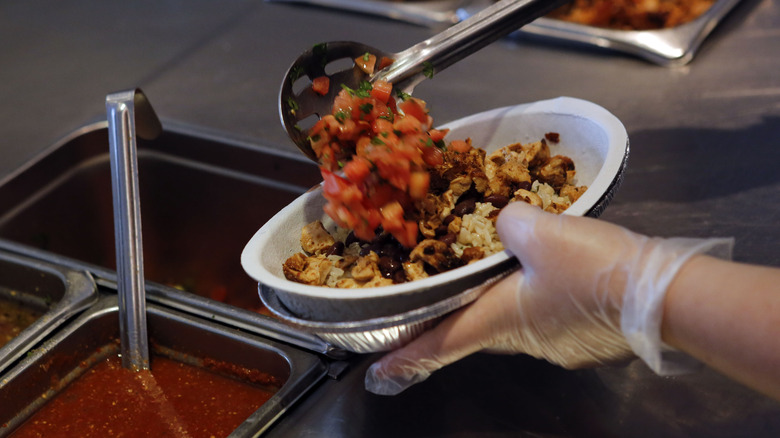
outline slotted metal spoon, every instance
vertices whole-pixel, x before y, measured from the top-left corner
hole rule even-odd
[[[280,115],[282,123],[294,143],[310,158],[316,161],[316,157],[307,138],[309,130],[319,118],[330,113],[335,98],[343,85],[356,90],[363,81],[373,82],[381,79],[392,83],[395,89],[410,94],[418,83],[539,17],[566,3],[571,0],[501,0],[467,19],[426,40],[398,53],[390,53],[356,42],[331,42],[318,44],[302,53],[292,65],[285,76],[280,92]],[[376,54],[377,60],[386,57],[395,60],[391,65],[369,76],[351,62],[366,53]],[[329,91],[324,96],[312,91],[312,80],[326,75],[330,81]]]

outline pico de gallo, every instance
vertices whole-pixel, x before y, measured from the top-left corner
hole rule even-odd
[[[425,198],[430,184],[429,168],[443,163],[446,130],[432,129],[433,121],[423,100],[401,93],[393,94],[393,85],[385,81],[368,82],[364,81],[356,90],[343,86],[334,102],[331,114],[322,117],[310,130],[309,141],[318,159],[324,181],[323,192],[328,202],[323,210],[340,226],[353,231],[356,237],[365,240],[372,239],[380,227],[408,248],[415,247],[418,239],[418,224],[410,215],[414,202]],[[376,62],[376,56],[367,54],[356,59],[356,66],[370,73]],[[312,82],[316,92],[324,94],[331,85],[317,79]]]

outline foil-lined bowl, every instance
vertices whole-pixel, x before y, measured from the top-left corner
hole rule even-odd
[[[328,322],[306,320],[295,315],[280,301],[274,289],[265,286],[261,283],[259,287],[259,298],[272,314],[294,328],[313,334],[332,346],[349,352],[362,354],[394,350],[403,346],[433,326],[448,314],[475,301],[484,291],[507,275],[510,271],[492,278],[479,287],[474,287],[435,303],[409,311],[394,315],[358,321]]]

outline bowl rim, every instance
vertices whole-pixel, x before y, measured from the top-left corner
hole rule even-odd
[[[347,294],[341,289],[297,283],[276,275],[265,268],[259,261],[258,255],[279,224],[284,221],[288,214],[313,196],[320,196],[321,184],[295,200],[276,214],[259,229],[247,243],[241,255],[241,265],[252,278],[266,286],[285,293],[312,298],[343,301],[359,300],[419,292],[477,274],[509,259],[513,256],[507,249],[462,267],[420,280],[382,287],[350,289]],[[439,128],[446,128],[492,118],[503,112],[544,113],[579,117],[596,122],[606,133],[608,146],[604,162],[588,189],[598,185],[597,190],[588,190],[563,213],[565,214],[583,216],[600,203],[605,193],[620,176],[628,150],[628,136],[625,128],[618,118],[601,106],[586,100],[564,96],[556,98],[497,108],[478,113],[444,124]]]

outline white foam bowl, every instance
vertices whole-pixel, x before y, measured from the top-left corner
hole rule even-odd
[[[376,288],[340,289],[306,285],[287,280],[282,273],[282,262],[301,250],[300,237],[303,226],[319,218],[328,229],[336,228],[333,221],[323,213],[324,200],[320,188],[305,193],[279,212],[256,232],[244,248],[241,257],[242,266],[248,274],[266,288],[270,288],[281,303],[295,316],[312,321],[359,321],[399,314],[428,306],[472,288],[478,288],[490,279],[517,268],[517,262],[509,252],[504,251],[459,268],[416,281]],[[548,132],[560,133],[560,143],[550,145],[551,153],[569,156],[575,162],[577,185],[588,185],[588,190],[564,214],[598,216],[610,201],[621,181],[629,150],[626,130],[618,119],[602,107],[587,101],[566,97],[495,109],[467,117],[441,126],[450,129],[447,139],[472,139],[474,146],[483,148],[489,153],[501,147],[518,142],[524,143],[538,141]]]

